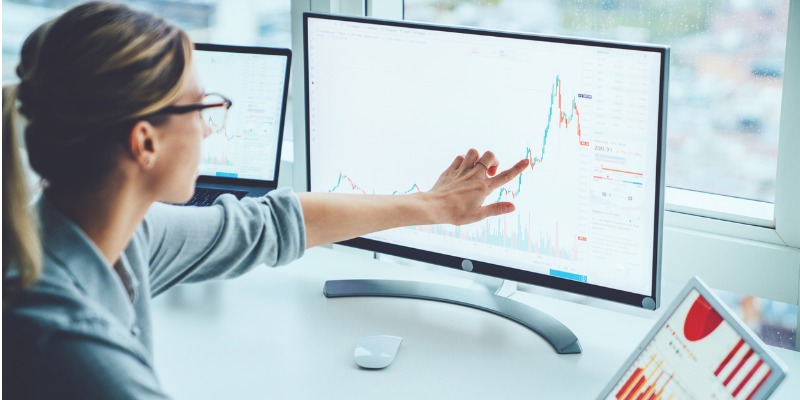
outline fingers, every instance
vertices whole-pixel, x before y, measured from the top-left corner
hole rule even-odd
[[[509,213],[515,211],[515,205],[509,202],[498,202],[481,207],[481,219],[485,218]]]
[[[495,156],[493,152],[489,151],[487,151],[480,157],[481,158],[477,161],[482,163],[488,167],[496,166],[500,164],[499,163]]]
[[[509,182],[515,178],[526,169],[530,161],[526,158],[516,163],[515,165],[491,178],[489,186],[490,186],[491,190],[494,190],[505,184]]]
[[[496,174],[499,164],[499,162],[493,152],[487,150],[478,160],[475,165],[482,164],[486,167],[487,171],[486,170],[487,175],[492,176]]]
[[[479,159],[477,150],[470,148],[464,156],[458,156],[451,165],[449,169],[460,171],[469,170],[480,164],[486,167],[486,175],[493,177],[491,185],[493,190],[508,182],[520,173],[530,164],[528,159],[521,160],[516,165],[496,176],[499,165],[499,161],[493,152],[487,150]]]
[[[471,169],[475,164],[478,159],[479,154],[477,150],[470,148],[464,157],[464,159],[459,168],[461,170]]]
[[[454,160],[448,168],[448,170],[457,170],[462,164],[464,160],[464,156],[458,155]]]

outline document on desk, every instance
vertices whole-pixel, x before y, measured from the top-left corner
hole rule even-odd
[[[766,399],[783,379],[786,369],[763,343],[716,298],[696,277],[687,286],[615,376],[600,397],[606,399],[651,399]]]

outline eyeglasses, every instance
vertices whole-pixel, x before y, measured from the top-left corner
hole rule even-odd
[[[175,114],[184,114],[196,111],[200,111],[202,118],[208,125],[212,134],[224,131],[228,110],[232,105],[232,101],[223,95],[215,93],[209,93],[204,96],[202,103],[183,105],[168,106],[149,115],[153,116]]]

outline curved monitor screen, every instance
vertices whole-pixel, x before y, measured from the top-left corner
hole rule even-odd
[[[504,168],[523,158],[531,159],[530,167],[510,183],[490,195],[486,202],[513,201],[516,212],[463,226],[442,225],[399,228],[368,235],[345,244],[458,268],[464,259],[471,260],[475,272],[604,298],[647,308],[658,306],[661,222],[663,199],[663,143],[668,51],[666,47],[625,44],[313,14],[305,14],[305,25],[308,167],[308,190],[322,192],[401,195],[429,189],[455,156],[471,148],[494,151]]]

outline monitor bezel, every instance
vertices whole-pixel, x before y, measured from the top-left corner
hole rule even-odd
[[[275,162],[273,179],[267,180],[235,177],[227,177],[203,175],[198,175],[197,182],[210,184],[243,185],[255,187],[272,188],[277,187],[280,169],[285,120],[287,107],[292,54],[291,50],[287,48],[242,46],[205,43],[195,43],[195,50],[226,53],[237,53],[278,56],[282,56],[286,58],[286,63],[284,77],[284,83],[280,117],[277,148]],[[236,103],[236,99],[232,99],[235,107]]]
[[[307,12],[303,14],[304,73],[307,190],[311,192],[311,161],[310,136],[311,130],[309,92],[308,31],[309,19],[323,19],[446,32],[515,39],[643,51],[657,53],[661,56],[659,85],[660,89],[656,159],[655,199],[652,278],[650,294],[646,295],[541,274],[470,259],[472,267],[471,272],[598,298],[652,310],[660,307],[661,269],[664,198],[665,185],[664,181],[666,137],[666,117],[668,86],[669,47],[660,45],[627,43],[571,37],[512,32],[414,22],[355,17]],[[336,243],[342,245],[462,270],[464,258],[360,237]]]

